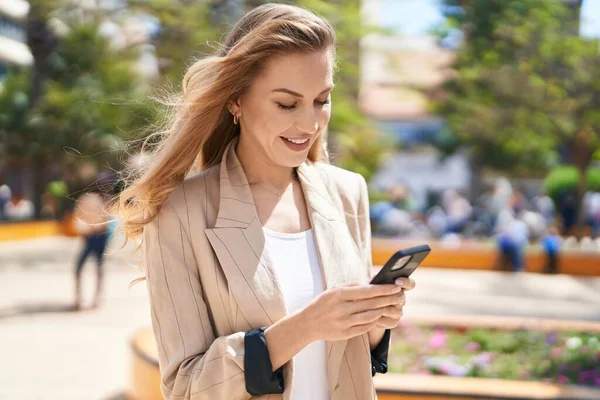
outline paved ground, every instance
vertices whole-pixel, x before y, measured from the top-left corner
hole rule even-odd
[[[0,399],[105,399],[118,400],[127,388],[129,376],[128,342],[136,330],[150,325],[149,314],[144,283],[129,289],[127,284],[140,275],[131,265],[137,260],[127,256],[128,251],[117,251],[108,257],[105,300],[100,309],[74,313],[67,311],[73,293],[72,266],[79,244],[76,239],[52,238],[0,244]],[[517,275],[488,272],[423,269],[414,274],[419,287],[410,294],[405,315],[467,314],[523,316],[600,321],[600,279],[578,278],[524,274]],[[93,290],[93,264],[88,264],[84,273],[88,296]]]

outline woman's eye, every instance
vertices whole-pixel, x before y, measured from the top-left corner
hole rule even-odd
[[[297,104],[297,103],[291,104],[293,105],[287,105],[277,102],[277,104],[280,109],[287,110],[292,110],[296,108]],[[330,104],[330,98],[329,98],[324,101],[315,101],[315,103],[320,105],[323,106]]]
[[[285,110],[291,110],[295,108],[296,106],[296,104],[295,103],[291,105],[286,105],[279,103],[277,103],[278,107]]]

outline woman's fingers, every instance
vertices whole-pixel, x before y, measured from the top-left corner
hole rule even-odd
[[[404,290],[413,290],[416,284],[414,280],[410,278],[400,278],[396,279],[395,284],[400,287]]]
[[[350,315],[350,326],[354,326],[366,324],[373,322],[375,322],[380,319],[383,315],[383,309],[372,309],[370,310],[364,311],[354,314]]]
[[[403,314],[401,305],[393,305],[374,309],[370,309],[353,314],[350,317],[350,324],[351,326],[363,324],[378,320],[379,319],[385,317],[396,320],[396,321],[400,319]]]
[[[356,325],[352,327],[347,330],[348,334],[348,337],[353,337],[364,334],[370,331],[375,328],[378,324],[378,320],[375,320],[375,321],[364,324],[358,325]]]
[[[376,297],[387,296],[400,293],[402,291],[402,287],[395,285],[373,285],[358,286],[343,286],[339,288],[339,293],[342,299],[348,301],[354,301],[367,299]]]
[[[398,319],[403,315],[403,311],[402,306],[389,306],[382,309],[382,316],[385,317],[393,318]]]
[[[383,296],[351,302],[348,303],[350,309],[352,313],[358,313],[363,311],[383,308],[389,306],[393,306],[404,305],[406,301],[405,293],[400,292],[400,293],[392,295],[387,296]]]
[[[377,326],[382,328],[389,329],[393,329],[397,327],[399,323],[399,319],[395,318],[391,318],[386,316],[382,316],[377,322]]]

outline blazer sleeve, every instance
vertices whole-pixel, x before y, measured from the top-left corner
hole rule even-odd
[[[202,291],[202,285],[190,241],[172,205],[167,201],[153,221],[144,227],[144,253],[153,331],[157,344],[161,381],[161,390],[165,399],[182,400],[212,400],[249,399],[255,390],[282,392],[282,375],[273,375],[267,348],[260,336],[261,332],[251,332],[253,360],[246,360],[244,356],[247,332],[238,332],[225,336],[215,337]],[[263,374],[256,377],[256,370],[249,393],[246,380],[244,363],[255,360],[258,369],[263,365]]]
[[[372,260],[371,241],[371,230],[369,204],[368,189],[367,183],[362,175],[356,174],[359,176],[360,196],[358,210],[358,218],[362,249],[363,256],[365,257],[365,265],[367,265],[370,271],[373,264]],[[387,373],[387,362],[389,350],[391,331],[387,329],[380,343],[371,352],[372,375],[379,373]]]

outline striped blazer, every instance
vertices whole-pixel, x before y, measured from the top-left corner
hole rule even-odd
[[[251,329],[270,325],[285,316],[287,312],[271,259],[265,245],[265,239],[248,181],[235,151],[236,139],[228,146],[221,163],[185,180],[168,198],[155,220],[144,228],[144,253],[153,331],[158,348],[162,392],[166,399],[208,399],[212,400],[257,399],[289,399],[294,368],[293,359],[283,366],[284,393],[253,396],[246,391],[244,368],[244,334]],[[306,202],[326,288],[351,281],[368,283],[371,260],[367,188],[363,176],[325,163],[307,161],[298,167],[299,178]],[[368,335],[364,334],[347,340],[327,342],[327,367],[331,399],[350,400],[375,399]]]

